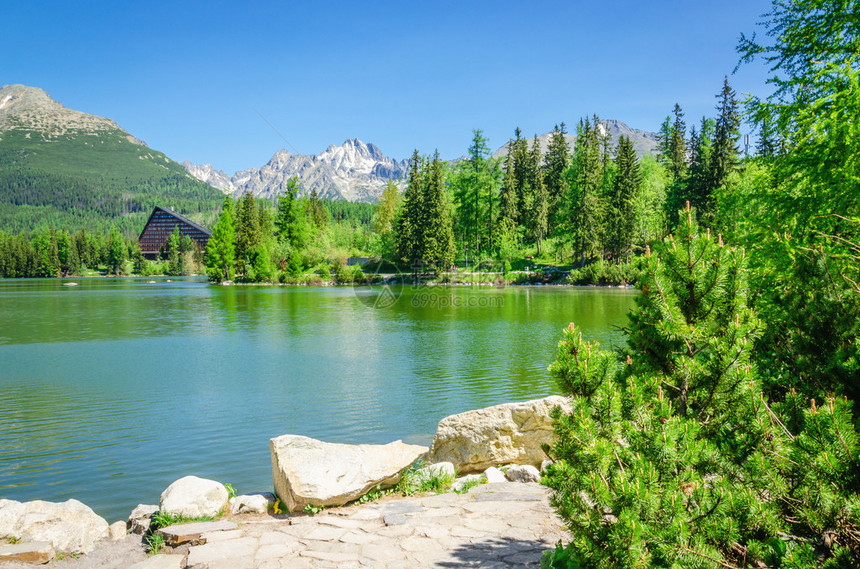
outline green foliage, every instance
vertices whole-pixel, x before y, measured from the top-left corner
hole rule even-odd
[[[31,231],[40,225],[75,231],[85,228],[91,231],[105,231],[115,226],[122,233],[140,231],[154,206],[169,202],[171,208],[199,222],[213,219],[222,195],[219,191],[187,175],[182,166],[170,160],[160,152],[130,142],[123,131],[105,132],[99,135],[70,131],[50,138],[24,129],[13,128],[4,132],[0,144],[0,228],[9,231]]]
[[[724,224],[735,218],[734,234],[750,251],[756,306],[769,324],[761,338],[758,362],[770,379],[769,391],[775,399],[782,399],[791,387],[811,397],[846,394],[856,403],[860,398],[860,174],[860,73],[856,64],[860,37],[856,23],[857,3],[797,1],[775,3],[761,24],[767,31],[766,40],[742,36],[738,49],[745,62],[760,58],[767,64],[776,92],[766,100],[751,98],[746,101],[748,116],[758,125],[767,125],[780,143],[771,156],[758,160],[759,178],[744,188],[740,197],[722,196],[722,203],[734,209],[720,213]]]
[[[395,491],[405,496],[409,496],[418,493],[425,493],[429,492],[442,493],[449,490],[455,478],[455,475],[446,475],[437,470],[432,470],[422,473],[422,469],[429,465],[420,460],[412,464],[410,468],[403,472],[397,486],[395,487]]]
[[[325,506],[316,506],[311,504],[307,504],[303,510],[302,509],[303,513],[313,516],[321,512],[325,509]]]
[[[359,505],[371,502],[375,502],[383,497],[392,493],[394,491],[391,489],[382,489],[381,485],[377,485],[372,489],[354,502],[355,504]]]
[[[860,551],[858,495],[858,443],[847,402],[833,398],[819,407],[794,393],[786,403],[770,407],[761,390],[750,354],[761,325],[748,306],[744,253],[724,245],[720,238],[698,230],[692,211],[681,212],[682,227],[647,257],[636,309],[630,316],[627,349],[616,355],[584,341],[574,326],[565,331],[550,373],[571,397],[571,413],[554,412],[558,442],[549,450],[556,460],[545,479],[555,490],[553,501],[572,532],[572,543],[544,556],[544,567],[608,568],[671,567],[842,567]],[[809,544],[829,544],[814,553]]]
[[[228,493],[228,499],[236,498],[237,494],[237,493],[234,487],[229,483],[224,484],[224,485]]]
[[[635,220],[635,206],[641,186],[641,176],[638,161],[632,143],[629,138],[622,136],[619,141],[615,163],[617,172],[613,182],[612,189],[607,200],[606,233],[606,247],[608,255],[618,263],[623,259],[628,261],[633,244]]]
[[[165,545],[165,541],[163,535],[156,533],[154,533],[146,536],[145,540],[147,544],[148,553],[152,555],[156,555],[161,552]]]
[[[398,259],[403,263],[416,269],[426,266],[438,272],[448,268],[453,261],[454,253],[454,240],[451,211],[446,188],[444,168],[437,151],[432,161],[421,160],[416,149],[411,160],[408,180],[402,208],[398,221],[398,232],[396,248]]]

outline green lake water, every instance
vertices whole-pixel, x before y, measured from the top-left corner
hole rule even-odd
[[[547,372],[563,327],[575,321],[587,338],[612,346],[624,341],[617,327],[624,325],[635,295],[633,290],[568,287],[415,287],[377,288],[213,287],[201,280],[76,279],[72,280],[0,280],[0,499],[60,501],[76,497],[110,521],[124,519],[137,503],[157,504],[160,492],[175,479],[190,474],[231,483],[241,493],[272,489],[268,439],[285,433],[344,443],[386,443],[396,439],[428,445],[439,420],[447,415],[486,406],[558,393]]]

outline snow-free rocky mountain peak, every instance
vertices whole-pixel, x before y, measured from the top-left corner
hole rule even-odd
[[[143,141],[125,132],[112,120],[102,117],[85,113],[67,108],[55,100],[42,89],[17,84],[3,86],[0,90],[0,132],[13,129],[38,133],[45,141],[71,134],[88,134],[92,135],[122,131],[130,143],[146,146]]]

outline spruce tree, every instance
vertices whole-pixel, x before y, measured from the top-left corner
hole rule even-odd
[[[563,202],[568,192],[568,182],[566,171],[570,163],[570,149],[566,136],[565,124],[562,122],[560,126],[556,125],[550,139],[543,165],[543,178],[546,186],[548,205],[547,234],[554,234],[563,224]]]
[[[541,166],[542,157],[540,143],[535,134],[528,157],[526,169],[527,173],[527,186],[530,192],[530,209],[528,213],[528,227],[537,246],[537,255],[541,256],[541,245],[547,231],[547,224],[549,204],[547,191]]]
[[[668,169],[671,159],[670,143],[672,136],[672,122],[670,116],[666,116],[661,125],[657,137],[657,159],[662,165]]]
[[[629,138],[621,135],[619,142],[615,160],[616,172],[613,182],[612,191],[608,197],[606,221],[607,231],[607,251],[616,262],[629,259],[629,255],[632,245],[635,222],[635,205],[640,190],[641,180],[637,155]]]
[[[670,172],[675,180],[681,180],[686,176],[687,168],[687,152],[686,129],[683,112],[679,104],[676,103],[673,110],[674,119],[668,144],[668,165]]]
[[[570,191],[571,197],[569,202],[575,253],[579,255],[581,264],[585,263],[586,258],[591,257],[603,247],[601,241],[605,211],[602,190],[604,178],[604,170],[601,157],[601,136],[598,130],[599,119],[594,115],[594,124],[587,118],[581,119],[577,128],[577,141],[574,148],[573,165],[574,179]]]
[[[711,187],[716,188],[724,186],[730,173],[738,167],[740,162],[738,149],[740,118],[737,98],[734,89],[730,87],[727,76],[724,80],[723,88],[718,96],[719,102],[716,108],[718,115],[715,126],[714,145],[710,168]],[[704,196],[703,210],[708,211],[711,206],[711,195]]]
[[[437,149],[434,155],[433,160],[425,165],[426,171],[422,177],[423,183],[423,200],[425,221],[423,225],[421,236],[421,242],[422,259],[429,264],[437,273],[448,269],[454,258],[454,240],[451,214],[446,191],[444,168]]]
[[[514,224],[518,221],[519,208],[518,189],[516,174],[516,169],[514,156],[511,150],[514,147],[512,139],[508,144],[509,150],[504,162],[504,171],[503,184],[500,199],[500,206],[499,221]]]
[[[691,160],[687,190],[685,197],[697,211],[704,211],[708,210],[708,204],[715,189],[711,175],[711,167],[713,154],[715,123],[713,119],[703,117],[700,124],[700,129],[695,137],[691,142]],[[671,204],[680,208],[682,203]]]
[[[397,240],[396,249],[399,261],[405,264],[414,270],[418,270],[420,263],[424,257],[423,242],[423,235],[425,231],[425,214],[422,169],[422,160],[416,148],[410,160],[406,189],[404,193],[402,209],[397,225]]]

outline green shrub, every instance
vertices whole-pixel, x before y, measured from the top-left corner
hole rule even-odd
[[[656,246],[654,255],[647,255],[635,309],[630,316],[626,350],[612,353],[584,341],[574,325],[565,330],[550,372],[571,399],[572,413],[554,412],[557,444],[547,449],[555,460],[544,479],[554,490],[553,502],[571,530],[572,542],[544,556],[542,566],[586,569],[712,567],[849,568],[860,553],[860,468],[858,440],[845,399],[831,399],[821,406],[793,392],[782,405],[768,405],[749,353],[762,325],[748,306],[744,252],[725,246],[720,239],[699,232],[691,210],[683,211],[676,237]]]

